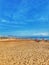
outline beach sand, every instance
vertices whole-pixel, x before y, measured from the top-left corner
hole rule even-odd
[[[33,40],[29,40],[23,39],[24,40],[20,39],[0,39],[0,65],[49,65],[49,41],[43,41],[37,42]]]

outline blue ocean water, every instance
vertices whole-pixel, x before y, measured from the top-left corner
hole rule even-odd
[[[42,40],[40,39],[49,40],[49,36],[33,36],[32,39],[37,39]]]
[[[17,38],[28,39],[36,39],[43,40],[41,39],[48,40],[49,40],[49,36],[6,36],[9,37]]]
[[[26,36],[28,37],[24,36],[26,37],[19,37],[17,38],[28,39],[36,39],[40,40],[44,39],[45,40],[49,40],[49,36]]]

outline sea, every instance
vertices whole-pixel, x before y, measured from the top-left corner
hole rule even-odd
[[[45,40],[49,40],[49,36],[21,36],[23,37],[18,37],[16,38],[28,39],[36,39],[40,40],[44,39]]]
[[[40,40],[44,39],[45,40],[49,40],[49,36],[34,36],[29,38],[33,39],[37,39]]]
[[[49,36],[12,36],[10,35],[10,36],[7,36],[7,37],[12,37],[12,38],[20,38],[20,39],[38,39],[38,40],[42,40],[43,38],[44,40],[49,40]],[[5,37],[6,37],[6,36]]]

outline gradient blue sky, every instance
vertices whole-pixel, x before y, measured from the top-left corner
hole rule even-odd
[[[0,0],[0,35],[12,35],[21,36],[25,36],[40,35],[47,35],[45,36],[49,35],[49,0]]]

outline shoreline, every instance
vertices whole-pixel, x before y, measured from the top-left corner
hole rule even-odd
[[[39,42],[44,41],[45,42],[49,42],[49,40],[41,39],[42,40],[38,39],[28,39],[16,38],[9,38],[5,39],[7,38],[2,38],[1,40],[0,38],[0,42],[15,42],[20,41],[18,42],[25,41],[30,41]]]

